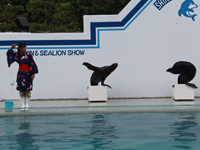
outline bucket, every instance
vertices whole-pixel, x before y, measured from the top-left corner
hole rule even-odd
[[[6,101],[4,102],[5,104],[5,112],[12,112],[12,109],[14,105],[13,101]]]

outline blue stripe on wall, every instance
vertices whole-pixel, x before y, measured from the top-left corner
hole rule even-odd
[[[23,40],[27,45],[28,46],[49,46],[66,45],[76,45],[76,47],[64,47],[68,49],[71,48],[71,49],[80,48],[78,49],[86,48],[84,49],[91,48],[99,48],[99,33],[100,31],[117,30],[125,30],[130,24],[130,23],[123,29],[100,29],[96,30],[96,28],[102,27],[100,28],[117,27],[124,27],[136,13],[140,10],[139,14],[135,17],[133,18],[131,22],[150,4],[153,0],[150,0],[148,4],[147,1],[149,0],[141,0],[127,15],[122,21],[116,22],[91,22],[90,30],[91,34],[91,39],[87,40],[83,39],[85,40]],[[22,41],[20,40],[10,40],[8,41],[0,41],[0,46],[9,46],[13,44],[14,43],[18,43]],[[46,49],[50,49],[50,47],[36,47],[32,48],[30,49]],[[80,45],[89,45],[85,47],[77,47]],[[60,47],[53,47],[53,49],[63,49]],[[147,3],[147,4],[141,11],[140,9]],[[1,49],[6,49],[4,48],[0,48]],[[96,41],[96,37],[98,38]],[[91,46],[91,47],[89,46],[90,44]],[[98,44],[97,46],[95,45]],[[96,35],[97,33],[97,37]]]

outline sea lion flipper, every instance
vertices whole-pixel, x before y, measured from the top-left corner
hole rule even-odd
[[[195,84],[191,83],[187,83],[185,84],[196,89],[198,88]]]
[[[84,65],[90,70],[96,71],[97,69],[98,68],[86,62],[84,62],[83,65]]]
[[[106,86],[110,88],[111,90],[112,87],[106,84],[103,86]]]
[[[102,83],[102,86],[106,86],[110,88],[111,90],[111,86],[110,86],[106,84]]]

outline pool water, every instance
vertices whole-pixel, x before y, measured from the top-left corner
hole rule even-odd
[[[48,149],[52,150],[69,149],[83,150],[96,149],[120,149],[143,150],[200,150],[200,113],[193,113],[131,113],[97,114],[64,115],[23,116],[15,117],[0,117],[0,149],[7,150],[7,149],[18,150],[37,150]]]

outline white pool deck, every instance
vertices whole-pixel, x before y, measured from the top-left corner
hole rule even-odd
[[[109,98],[107,102],[97,102],[91,103],[86,99],[77,99],[69,100],[71,99],[53,100],[31,100],[30,105],[30,109],[27,113],[27,111],[21,112],[21,102],[22,101],[18,100],[13,101],[15,105],[12,110],[12,112],[6,112],[5,109],[4,100],[0,101],[0,116],[9,116],[32,115],[47,115],[52,114],[50,115],[57,114],[72,114],[95,113],[116,113],[149,112],[147,113],[156,112],[200,112],[200,98],[195,98],[195,100],[193,101],[175,101],[171,98],[132,98],[126,99],[128,98],[116,99],[118,98],[114,99],[110,99]]]

